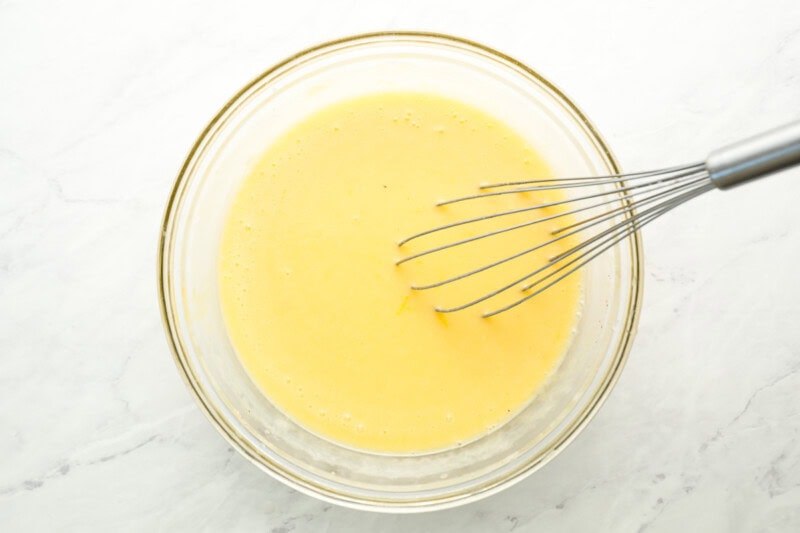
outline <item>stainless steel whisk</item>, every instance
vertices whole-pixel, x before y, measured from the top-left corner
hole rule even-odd
[[[550,258],[549,262],[526,275],[480,297],[454,307],[435,309],[439,312],[447,313],[466,309],[519,285],[525,294],[514,302],[484,314],[488,317],[504,312],[540,294],[666,212],[714,188],[725,189],[800,164],[800,120],[711,152],[704,162],[652,171],[594,177],[575,177],[509,182],[481,186],[480,190],[489,191],[440,202],[438,206],[502,195],[558,189],[578,189],[614,185],[603,192],[594,192],[563,200],[474,217],[421,232],[402,240],[400,246],[426,235],[485,220],[569,204],[574,205],[573,209],[476,235],[407,256],[397,261],[397,265],[450,248],[543,222],[569,216],[582,215],[578,221],[551,231],[553,238],[470,271],[431,284],[411,286],[415,290],[425,290],[452,283],[531,253],[574,235],[579,235],[581,242]],[[591,235],[590,230],[599,226],[599,230]],[[598,208],[613,206],[599,213]],[[604,222],[612,225],[603,228]]]

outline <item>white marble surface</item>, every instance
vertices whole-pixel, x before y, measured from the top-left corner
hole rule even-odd
[[[800,5],[797,1],[699,0],[692,2],[462,2],[449,5],[413,0],[392,5],[378,2],[38,1],[0,0],[0,531],[64,531],[255,530],[282,533],[308,531],[800,531],[800,317],[800,169],[729,193],[712,193],[646,229],[647,272],[645,306],[632,357],[614,393],[594,421],[566,451],[533,477],[495,497],[455,510],[412,516],[389,516],[338,509],[283,487],[233,452],[202,415],[177,374],[162,331],[155,286],[156,239],[166,197],[183,158],[198,132],[228,97],[260,71],[299,49],[345,34],[394,28],[443,31],[485,42],[535,66],[569,93],[599,126],[627,170],[699,159],[716,145],[800,116]]]

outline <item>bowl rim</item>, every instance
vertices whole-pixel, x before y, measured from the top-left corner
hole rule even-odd
[[[230,445],[261,470],[294,489],[327,502],[362,510],[396,513],[408,513],[446,509],[478,500],[500,491],[522,480],[549,462],[580,434],[605,401],[618,380],[628,358],[640,318],[644,281],[644,264],[642,238],[637,230],[629,238],[632,271],[623,333],[618,343],[617,352],[603,382],[584,409],[563,432],[561,437],[542,455],[506,477],[466,494],[449,495],[430,501],[403,501],[369,500],[347,495],[302,478],[257,454],[240,439],[233,428],[208,401],[187,360],[172,308],[175,304],[172,287],[171,263],[174,241],[173,231],[176,213],[183,199],[191,174],[189,170],[211,134],[242,97],[263,80],[286,66],[307,56],[343,45],[398,40],[421,40],[472,48],[519,69],[553,94],[573,116],[595,148],[615,174],[620,172],[618,162],[597,129],[580,108],[561,90],[539,73],[521,62],[490,47],[468,39],[437,32],[415,31],[380,31],[352,35],[324,42],[297,52],[260,73],[233,95],[204,127],[186,156],[167,200],[160,230],[157,253],[157,286],[162,323],[174,361],[184,381],[202,410]]]

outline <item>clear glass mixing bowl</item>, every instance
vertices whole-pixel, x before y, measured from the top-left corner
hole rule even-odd
[[[355,36],[307,50],[266,71],[234,96],[201,134],[181,169],[166,210],[159,250],[159,289],[165,327],[180,371],[205,412],[234,447],[260,468],[296,489],[332,502],[362,509],[405,512],[445,508],[482,498],[522,479],[554,457],[574,437],[598,409],[618,377],[630,347],[638,318],[642,285],[642,252],[638,234],[623,242],[586,268],[584,308],[571,347],[545,387],[518,415],[486,435],[460,447],[414,455],[379,454],[347,448],[312,434],[274,407],[248,377],[229,340],[220,307],[217,269],[221,233],[230,202],[249,169],[270,143],[301,118],[336,101],[366,93],[409,90],[437,93],[465,101],[502,119],[529,140],[559,176],[618,173],[616,163],[601,137],[577,107],[546,79],[524,65],[485,46],[444,35],[393,32]]]

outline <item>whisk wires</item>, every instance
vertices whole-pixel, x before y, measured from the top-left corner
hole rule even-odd
[[[493,316],[513,308],[543,292],[627,238],[650,222],[685,202],[714,188],[704,163],[653,171],[593,177],[556,178],[498,183],[480,186],[483,192],[441,202],[438,206],[483,199],[487,197],[565,189],[602,188],[600,192],[579,193],[570,199],[554,201],[473,217],[420,232],[401,241],[399,247],[419,238],[469,224],[524,213],[531,213],[531,220],[488,231],[406,256],[397,261],[397,265],[438,252],[530,226],[567,217],[570,222],[551,231],[552,238],[476,268],[436,282],[412,286],[412,290],[428,290],[458,281],[540,250],[571,237],[580,239],[579,243],[551,257],[548,262],[525,275],[480,297],[454,307],[436,307],[437,312],[448,313],[466,309],[519,286],[524,295],[508,304],[483,314],[484,318]],[[568,204],[575,207],[558,213],[539,217],[534,216],[536,211]]]

